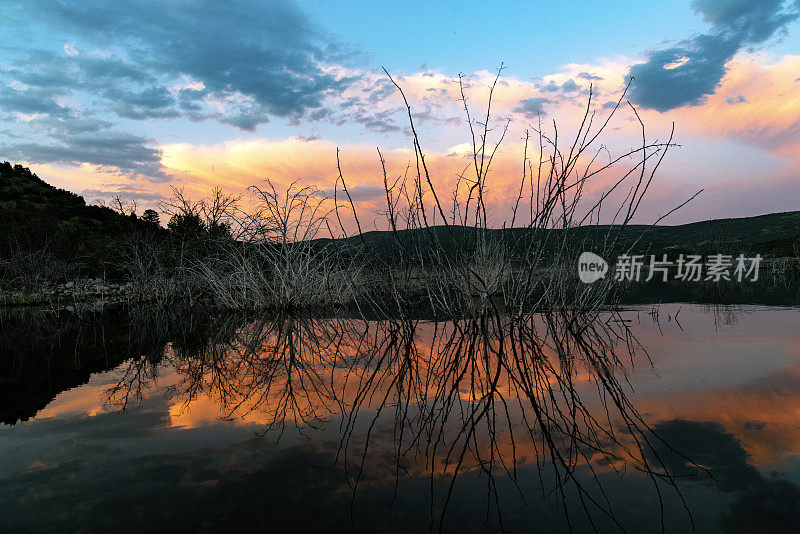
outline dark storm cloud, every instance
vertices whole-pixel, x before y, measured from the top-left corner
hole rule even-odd
[[[551,102],[546,98],[536,97],[534,98],[530,98],[520,101],[520,105],[513,110],[515,113],[521,113],[530,118],[540,114],[544,114],[543,105]]]
[[[181,89],[178,93],[179,106],[183,110],[190,112],[200,112],[203,108],[201,104],[203,99],[208,91],[188,88],[186,89]]]
[[[322,103],[327,94],[344,89],[353,79],[340,79],[326,71],[325,65],[334,64],[352,54],[311,24],[293,2],[242,0],[234,2],[199,2],[180,0],[170,2],[83,0],[11,0],[3,3],[0,12],[18,30],[15,45],[1,52],[0,117],[18,123],[17,140],[0,144],[3,157],[34,162],[88,163],[117,168],[124,173],[167,179],[160,166],[160,155],[149,139],[123,132],[112,123],[117,119],[145,120],[181,117],[194,121],[213,120],[252,132],[273,114],[295,122],[322,119],[329,113]]]
[[[800,14],[800,0],[793,0],[787,4],[784,0],[695,0],[691,5],[711,27],[711,31],[680,41],[673,46],[649,52],[646,62],[632,66],[628,72],[635,80],[631,89],[631,100],[638,105],[660,111],[665,111],[685,105],[699,105],[707,95],[713,94],[725,73],[725,64],[741,49],[759,44],[784,31],[787,24],[797,19]]]
[[[0,143],[0,156],[7,159],[35,163],[65,163],[73,165],[84,163],[117,168],[120,172],[131,176],[140,175],[159,180],[167,180],[168,176],[161,170],[159,151],[151,147],[152,140],[113,129],[113,123],[61,104],[57,101],[66,94],[63,90],[53,87],[14,87],[0,83],[0,109],[5,120],[17,120],[36,136],[36,141],[24,140],[21,127],[15,133],[16,141]],[[126,112],[154,105],[155,96],[143,95],[136,105],[128,108]]]
[[[711,24],[713,28],[719,31],[734,33],[745,43],[760,43],[771,37],[776,31],[797,18],[800,3],[793,1],[786,4],[785,0],[693,0],[692,7],[703,16],[704,21]]]
[[[632,66],[628,75],[635,77],[630,94],[632,102],[642,107],[665,111],[688,104],[695,105],[701,104],[705,96],[712,94],[725,73],[725,64],[740,48],[739,44],[722,35],[699,35],[691,40],[680,43],[675,47],[651,52],[648,57],[648,62]]]
[[[180,116],[179,112],[175,107],[175,99],[165,87],[152,87],[136,92],[122,90],[116,87],[111,87],[103,95],[112,102],[111,108],[120,117],[140,120],[154,118],[170,118]]]
[[[0,111],[27,114],[47,114],[53,116],[60,116],[70,113],[68,109],[57,102],[57,98],[64,93],[60,91],[56,92],[48,88],[33,87],[25,88],[15,88],[0,82]]]
[[[129,175],[139,175],[159,180],[169,179],[160,168],[160,150],[147,146],[151,141],[146,138],[112,130],[98,131],[61,137],[57,143],[47,144],[24,142],[2,147],[3,157],[35,163],[57,163],[75,165],[83,163],[118,169]]]
[[[122,88],[161,88],[160,82],[157,77],[138,66],[118,57],[100,57],[91,55],[67,56],[62,51],[40,50],[28,50],[16,57],[10,58],[4,71],[5,77],[30,87],[66,94],[79,90],[101,95],[111,87]]]
[[[256,111],[251,112],[247,110],[245,110],[239,113],[229,114],[216,114],[216,119],[223,123],[231,125],[243,130],[251,132],[255,131],[258,125],[268,122],[267,118]]]
[[[44,26],[56,34],[75,41],[79,50],[83,45],[115,51],[111,58],[73,56],[68,63],[73,67],[72,74],[56,81],[60,87],[87,87],[85,80],[94,78],[94,87],[106,93],[108,82],[136,82],[147,85],[134,94],[133,99],[160,94],[159,107],[132,102],[134,109],[123,116],[142,119],[165,115],[176,108],[173,101],[163,98],[166,83],[183,76],[203,83],[209,92],[219,98],[240,96],[251,102],[246,108],[247,119],[241,117],[226,121],[251,130],[253,124],[266,122],[269,114],[285,117],[304,114],[306,110],[322,107],[322,98],[329,92],[341,89],[348,83],[323,70],[322,62],[343,53],[323,36],[293,3],[252,1],[224,2],[200,2],[177,0],[168,4],[137,0],[118,3],[101,0],[86,0],[78,3],[64,0],[29,0],[16,3],[18,17],[32,25]],[[112,97],[121,103],[114,111],[120,111],[127,102],[118,94]],[[55,70],[63,72],[64,59],[60,57]],[[124,93],[128,87],[114,85],[116,93]]]

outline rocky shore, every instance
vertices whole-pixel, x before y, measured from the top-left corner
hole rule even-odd
[[[57,307],[68,306],[77,303],[106,303],[121,302],[140,299],[141,292],[135,284],[128,282],[123,283],[106,281],[99,279],[82,279],[53,286],[46,286],[36,290],[0,290],[0,305],[5,306],[51,305]]]

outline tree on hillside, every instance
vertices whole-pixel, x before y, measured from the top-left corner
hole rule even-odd
[[[200,239],[206,232],[206,227],[199,215],[190,213],[184,214],[174,214],[170,219],[167,226],[170,231],[176,236],[183,240]]]
[[[160,218],[159,213],[152,209],[148,209],[143,212],[141,219],[142,221],[153,224],[158,225],[160,224]]]

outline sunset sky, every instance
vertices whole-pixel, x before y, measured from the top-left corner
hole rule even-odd
[[[336,179],[336,148],[341,150],[342,169],[358,203],[367,211],[380,209],[382,176],[376,147],[382,148],[390,176],[400,176],[413,158],[403,102],[381,69],[385,66],[407,93],[436,183],[447,189],[468,157],[469,130],[459,98],[458,75],[463,74],[470,104],[481,116],[488,88],[501,61],[505,67],[493,100],[494,134],[508,118],[511,124],[487,187],[496,225],[502,223],[520,177],[523,132],[538,122],[556,120],[565,137],[578,126],[591,83],[599,116],[617,100],[631,75],[635,79],[627,97],[638,109],[652,139],[665,139],[674,121],[678,148],[669,153],[639,214],[639,222],[651,222],[702,189],[698,197],[664,222],[674,224],[711,218],[747,216],[800,209],[800,0],[733,0],[573,2],[422,2],[382,3],[357,1],[237,2],[58,0],[4,0],[0,6],[5,28],[0,54],[0,159],[28,165],[46,181],[82,194],[88,202],[107,201],[115,194],[138,199],[141,206],[155,205],[174,185],[200,196],[214,183],[236,193],[268,177],[281,185],[298,179],[325,189]],[[635,145],[640,134],[635,118],[629,112],[618,117],[602,140],[613,152]]]

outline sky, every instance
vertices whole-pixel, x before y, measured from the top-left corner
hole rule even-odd
[[[89,202],[109,203],[113,195],[137,199],[140,208],[156,206],[177,187],[198,198],[216,184],[235,194],[268,178],[281,187],[296,180],[328,191],[338,176],[336,153],[359,211],[375,214],[382,209],[380,147],[390,178],[400,177],[414,158],[405,106],[383,67],[405,91],[436,188],[449,192],[470,160],[471,138],[458,84],[460,74],[473,117],[482,117],[496,71],[504,66],[492,98],[491,141],[509,124],[486,184],[492,225],[503,224],[517,193],[525,152],[522,138],[542,121],[550,134],[554,120],[563,139],[578,128],[590,90],[599,125],[630,82],[625,98],[637,109],[651,140],[666,141],[674,122],[677,147],[669,151],[637,215],[637,222],[653,222],[701,190],[699,196],[661,222],[672,224],[800,209],[800,0],[719,0],[610,2],[470,2],[254,1],[208,2],[193,1],[5,0],[0,6],[5,34],[0,49],[0,159],[24,164],[50,183],[80,193]],[[624,104],[597,143],[609,155],[623,153],[640,142],[641,129],[631,109]],[[593,179],[584,193],[591,202],[619,177],[613,169]],[[381,227],[379,215],[366,224]]]

